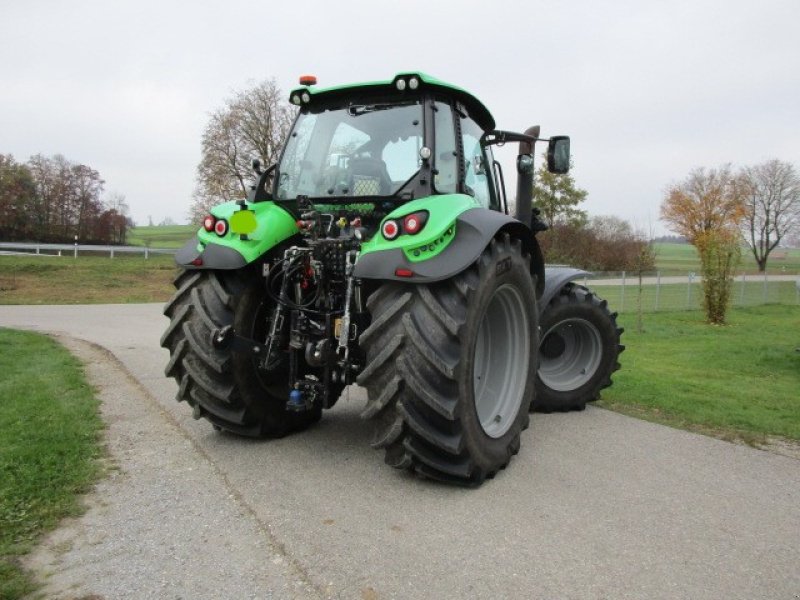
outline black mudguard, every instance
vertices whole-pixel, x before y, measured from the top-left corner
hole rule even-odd
[[[190,270],[212,269],[225,270],[233,270],[241,268],[247,264],[244,257],[234,249],[211,243],[206,245],[202,251],[197,250],[199,240],[195,235],[175,253],[175,261],[180,267]]]
[[[531,256],[531,273],[535,276],[537,296],[541,296],[544,291],[544,265],[541,251],[535,238],[529,227],[508,215],[482,208],[473,208],[462,213],[456,220],[456,237],[438,256],[422,262],[409,262],[401,249],[385,250],[362,255],[355,266],[354,276],[364,279],[391,280],[415,283],[427,283],[448,279],[472,265],[495,236],[503,230],[521,241],[524,251]],[[399,277],[394,273],[398,268],[413,271],[413,277]]]
[[[590,275],[587,271],[569,267],[545,267],[544,271],[545,275],[543,292],[539,298],[539,314],[541,315],[545,310],[550,302],[566,284],[579,278]]]

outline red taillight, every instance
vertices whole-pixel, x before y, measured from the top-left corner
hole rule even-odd
[[[213,215],[207,215],[203,220],[203,227],[208,233],[214,230],[216,219]]]
[[[414,272],[412,270],[404,268],[396,268],[395,272],[395,276],[400,277],[408,278],[414,276]]]
[[[220,219],[216,221],[214,226],[214,230],[217,235],[222,237],[227,234],[228,228],[228,223],[224,219]]]
[[[202,258],[198,257],[191,261],[191,264],[194,266],[201,266],[203,265],[203,261]]]
[[[387,220],[382,227],[382,233],[384,237],[388,240],[392,240],[396,238],[399,234],[400,230],[398,225],[396,221],[391,220]]]
[[[404,233],[412,235],[417,234],[424,227],[428,214],[425,210],[407,215],[403,220],[403,229]]]

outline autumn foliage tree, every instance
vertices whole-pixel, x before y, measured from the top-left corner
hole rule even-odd
[[[701,262],[704,307],[708,322],[716,324],[724,324],[729,301],[733,275],[740,259],[740,238],[739,228],[746,214],[744,200],[746,188],[742,178],[733,174],[729,166],[723,166],[717,169],[696,168],[681,182],[669,187],[661,206],[661,218],[677,233],[685,237],[698,251]]]
[[[277,161],[280,150],[288,133],[294,114],[294,110],[274,80],[267,80],[251,88],[238,92],[225,101],[224,106],[211,114],[201,139],[201,160],[197,168],[197,184],[194,198],[190,210],[192,220],[197,223],[214,204],[246,196],[253,177],[252,161],[257,158],[265,167]]]
[[[101,197],[105,183],[97,171],[86,165],[71,162],[61,155],[50,157],[39,155],[31,157],[28,163],[17,163],[11,155],[0,155],[0,239],[13,241],[22,240],[49,242],[73,241],[76,234],[83,242],[124,243],[127,228],[131,225],[126,213],[127,206],[109,207]]]

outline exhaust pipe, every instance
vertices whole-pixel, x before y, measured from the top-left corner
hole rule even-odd
[[[519,150],[517,160],[517,170],[516,219],[530,227],[532,222],[532,210],[534,163],[533,157],[535,142],[530,141],[521,141],[519,144]],[[532,126],[525,130],[524,135],[538,139],[540,131],[540,125]]]

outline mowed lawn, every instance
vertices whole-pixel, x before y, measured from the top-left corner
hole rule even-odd
[[[629,414],[730,439],[737,438],[756,444],[773,435],[800,441],[800,306],[767,305],[730,310],[728,326],[712,326],[705,323],[700,311],[644,314],[644,333],[635,332],[635,314],[621,315],[620,321],[626,329],[622,339],[628,348],[621,356],[622,369],[616,373],[613,386],[603,391],[599,405]]]
[[[63,517],[81,513],[79,495],[87,490],[100,472],[101,436],[102,425],[93,391],[86,383],[80,363],[55,341],[43,335],[0,328],[0,464],[0,598],[18,598],[31,591],[34,585],[28,573],[21,568],[19,561],[46,530],[54,528]]]
[[[76,259],[71,256],[0,256],[0,304],[140,303],[166,301],[174,291],[171,282],[176,272],[174,257],[165,255],[152,255],[146,260],[141,256],[118,255],[112,259],[106,256],[80,256]]]

